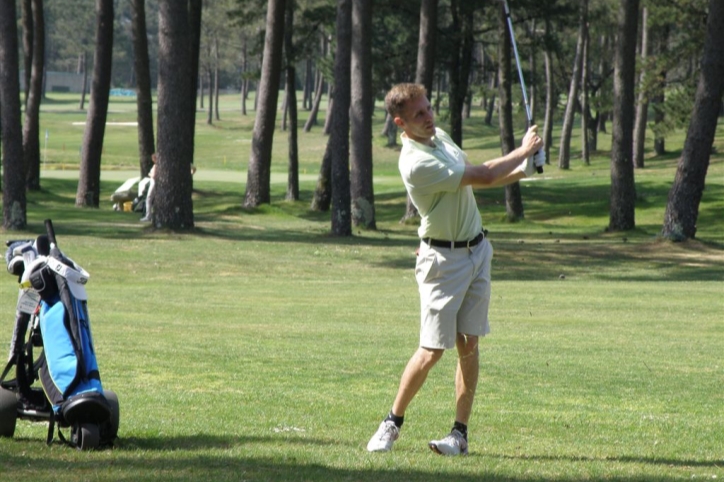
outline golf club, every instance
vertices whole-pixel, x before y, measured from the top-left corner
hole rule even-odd
[[[533,121],[530,107],[528,99],[527,92],[520,61],[511,18],[510,11],[508,5],[507,0],[502,0],[504,7],[507,22],[509,30],[519,76],[526,113],[528,124],[528,128],[533,125]],[[534,161],[537,173],[543,173],[544,156],[542,162],[538,163],[542,156],[538,156],[540,151],[534,154]]]

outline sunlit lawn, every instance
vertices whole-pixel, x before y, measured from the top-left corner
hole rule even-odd
[[[242,209],[243,182],[220,182],[212,172],[245,170],[252,119],[222,110],[222,121],[207,127],[203,113],[198,113],[194,205],[197,230],[191,234],[153,232],[132,213],[112,212],[108,198],[119,182],[104,180],[101,209],[74,209],[75,181],[46,176],[41,193],[29,193],[29,228],[23,233],[5,233],[5,238],[41,235],[43,218],[53,218],[61,248],[90,272],[89,305],[103,384],[118,393],[121,406],[120,439],[113,450],[85,454],[60,445],[45,446],[45,425],[19,421],[15,439],[0,439],[0,472],[3,480],[74,480],[384,481],[711,480],[724,477],[724,326],[724,244],[721,214],[724,210],[724,160],[714,155],[699,218],[699,239],[678,245],[657,240],[676,159],[650,157],[647,169],[637,172],[637,229],[626,233],[606,233],[609,173],[605,150],[587,168],[575,163],[569,172],[548,166],[544,179],[522,183],[526,220],[513,224],[504,222],[503,190],[480,191],[477,200],[495,248],[491,335],[482,343],[481,382],[470,431],[471,455],[462,460],[434,456],[425,444],[448,431],[452,422],[455,353],[445,355],[410,408],[401,437],[391,454],[367,454],[365,444],[392,402],[401,371],[417,343],[418,299],[413,273],[416,225],[399,225],[405,202],[404,188],[396,178],[396,150],[385,148],[382,137],[375,138],[377,231],[356,230],[349,240],[329,236],[329,214],[308,211],[314,180],[303,181],[300,202],[284,202],[285,184],[273,184],[273,203],[255,210]],[[49,168],[72,167],[82,130],[66,123],[83,115],[60,112],[47,115]],[[109,127],[103,166],[134,170],[137,154],[135,127]],[[1,338],[10,339],[17,285],[9,275],[0,285]],[[318,129],[310,135],[300,134],[302,165],[316,174],[325,139]],[[466,132],[472,157],[495,151],[495,129],[479,126]],[[286,135],[277,131],[274,164],[277,173],[285,172]],[[132,110],[133,104],[115,103],[111,111]],[[133,112],[123,112],[118,121],[133,120]],[[239,105],[232,96],[223,105]]]

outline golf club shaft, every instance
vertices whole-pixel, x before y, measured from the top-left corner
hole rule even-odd
[[[510,12],[508,5],[507,0],[502,0],[503,2],[505,13],[516,62],[524,103],[529,129],[533,124],[533,120],[528,98],[526,86],[522,70],[513,27]],[[542,166],[536,166],[536,170],[539,174],[543,172]]]

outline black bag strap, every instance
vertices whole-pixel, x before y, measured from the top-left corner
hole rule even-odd
[[[4,381],[7,375],[12,367],[15,363],[15,357],[14,357],[9,360],[0,376],[0,382]]]
[[[51,415],[49,422],[48,432],[47,436],[46,443],[49,447],[52,444],[54,436],[55,426],[55,420],[54,415]],[[63,437],[60,431],[61,430],[58,430],[59,438],[63,439]]]

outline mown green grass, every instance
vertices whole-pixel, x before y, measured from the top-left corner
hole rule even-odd
[[[657,240],[676,160],[649,157],[647,169],[637,172],[637,229],[624,233],[607,233],[608,166],[605,151],[598,154],[589,168],[577,165],[565,173],[549,166],[543,180],[522,183],[526,220],[516,224],[505,223],[502,189],[477,192],[482,215],[495,249],[491,335],[482,342],[481,381],[470,431],[471,455],[463,459],[447,459],[433,455],[425,444],[450,430],[453,412],[455,353],[445,355],[408,411],[402,436],[390,454],[367,454],[364,446],[392,402],[403,366],[417,345],[418,299],[413,272],[416,226],[399,224],[406,198],[395,171],[396,152],[376,139],[381,181],[376,184],[378,231],[356,230],[350,239],[329,236],[329,214],[308,211],[313,181],[303,181],[300,202],[283,202],[285,184],[273,184],[272,204],[254,210],[242,209],[243,183],[221,182],[204,173],[244,168],[249,148],[227,146],[221,139],[232,130],[198,123],[197,156],[194,203],[197,230],[189,235],[153,231],[134,214],[113,212],[107,199],[120,182],[103,180],[101,209],[74,209],[75,181],[46,176],[40,193],[29,193],[29,227],[24,233],[4,232],[6,239],[41,235],[45,218],[53,218],[60,248],[90,272],[89,305],[103,384],[117,392],[121,406],[120,439],[113,450],[85,454],[57,444],[44,446],[45,425],[20,421],[15,438],[0,440],[1,478],[47,481],[70,477],[78,480],[427,481],[711,480],[724,477],[723,312],[724,248],[721,213],[724,206],[724,163],[720,154],[714,155],[700,212],[698,240],[676,244]],[[136,161],[134,129],[108,148],[108,168],[128,168]],[[2,332],[10,339],[17,286],[9,275],[0,285]],[[481,126],[468,135],[471,155],[483,157],[495,142],[495,132]],[[301,137],[309,171],[316,169],[325,136],[317,132]],[[283,173],[285,147],[275,148],[275,170]],[[234,132],[248,132],[251,120],[235,120]]]

